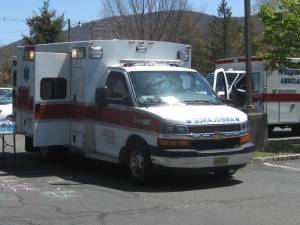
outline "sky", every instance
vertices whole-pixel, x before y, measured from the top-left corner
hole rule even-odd
[[[28,35],[28,28],[25,23],[25,19],[33,15],[33,11],[38,12],[38,9],[42,6],[43,0],[0,0],[0,46],[6,45],[22,38],[22,35]],[[58,15],[64,13],[65,19],[70,19],[75,25],[79,21],[82,23],[93,20],[100,19],[100,8],[101,0],[50,0],[50,8],[56,10]],[[200,11],[212,15],[217,15],[217,7],[220,1],[221,0],[191,0],[193,11]],[[227,0],[228,5],[232,7],[233,16],[244,16],[244,0]]]

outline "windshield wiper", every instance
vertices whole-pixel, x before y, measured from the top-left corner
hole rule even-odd
[[[197,99],[193,100],[190,100],[184,101],[184,103],[189,104],[219,104],[217,102],[213,102],[208,100],[202,100]]]
[[[150,99],[152,100],[148,100],[145,102],[141,103],[141,105],[145,106],[156,105],[163,104],[167,104],[165,102],[160,99]]]

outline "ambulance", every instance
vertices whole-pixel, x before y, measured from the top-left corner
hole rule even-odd
[[[94,40],[88,41],[46,44],[17,47],[17,69],[14,79],[14,108],[17,130],[25,135],[26,151],[39,150],[44,159],[55,159],[63,157],[70,151],[81,152],[84,156],[127,166],[130,176],[136,181],[146,181],[156,169],[208,172],[213,172],[220,175],[230,176],[252,160],[254,147],[250,140],[248,119],[246,114],[223,104],[203,77],[196,71],[191,68],[191,46],[177,43],[133,40]]]
[[[297,134],[300,134],[300,69],[283,68],[275,71],[265,70],[265,63],[260,57],[252,57],[252,94],[253,102],[257,111],[267,113],[268,119],[269,132],[272,132],[274,127],[278,127],[282,128],[289,127]],[[232,58],[221,59],[216,61],[216,68],[222,68],[226,70],[245,70],[245,57],[234,57]],[[245,74],[236,80],[232,92],[233,96],[240,95],[238,96],[243,96],[245,92],[245,81],[246,77]],[[296,62],[300,62],[300,58],[291,58],[292,61]]]

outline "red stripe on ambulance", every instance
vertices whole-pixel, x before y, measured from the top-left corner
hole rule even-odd
[[[71,119],[84,120],[88,119],[111,124],[127,127],[145,130],[154,132],[158,132],[160,127],[160,121],[157,119],[143,113],[120,109],[111,108],[107,107],[101,108],[94,106],[88,106],[73,104],[35,104],[35,113],[34,120],[60,119]]]
[[[296,102],[300,101],[300,94],[253,94],[252,97],[253,101],[257,101],[274,102]]]

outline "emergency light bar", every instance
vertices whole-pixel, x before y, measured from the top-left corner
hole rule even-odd
[[[187,62],[189,59],[189,52],[186,50],[182,51],[178,51],[177,54],[177,58],[182,61]]]
[[[101,59],[103,56],[103,48],[101,47],[90,47],[89,52],[90,50],[90,58],[95,59]]]
[[[73,59],[81,59],[85,58],[86,52],[85,53],[85,48],[81,47],[76,47],[78,48],[72,48],[71,53],[72,60]]]
[[[27,51],[29,50],[25,50],[24,53],[24,60],[29,61],[30,61],[34,60],[35,54],[36,53],[32,50]]]
[[[137,59],[124,59],[120,60],[120,63],[124,65],[130,66],[135,65],[153,66],[154,65],[174,65],[178,66],[185,63],[181,60],[155,60]]]

